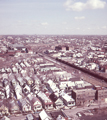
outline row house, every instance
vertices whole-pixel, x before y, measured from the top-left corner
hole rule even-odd
[[[22,62],[21,61],[20,65],[23,69],[24,68],[26,67],[24,63]]]
[[[47,110],[52,109],[53,109],[53,103],[48,96],[44,93],[40,91],[37,95],[40,100],[41,100],[43,108],[45,109],[49,109]]]
[[[34,80],[34,84],[38,85],[42,83],[41,82],[39,78],[38,79],[37,75],[35,75],[33,76]]]
[[[9,111],[5,101],[7,100],[4,100],[0,99],[0,111],[1,115],[9,115]]]
[[[10,78],[12,86],[15,88],[15,87],[18,83],[15,78],[12,78],[11,80]]]
[[[71,81],[61,81],[60,80],[59,85],[60,90],[64,90],[66,87],[67,89],[72,88],[72,90],[75,86],[75,83]]]
[[[45,110],[42,110],[39,114],[39,120],[53,120],[52,117],[47,114]]]
[[[22,67],[18,64],[20,63],[15,63],[16,68],[19,69]]]
[[[92,103],[97,99],[95,98],[96,94],[96,90],[92,89],[76,89],[78,90],[73,90],[72,92],[72,96],[75,100],[77,106],[78,106],[86,104],[90,104]]]
[[[15,63],[15,67],[17,68],[18,72],[21,72],[23,69],[19,63]]]
[[[0,73],[3,73],[1,74],[6,73],[5,69],[3,68],[2,68],[0,69]]]
[[[60,93],[59,92],[59,90],[55,83],[51,80],[48,80],[47,85],[47,87],[51,93],[54,92]]]
[[[17,99],[22,99],[22,94],[23,96],[22,91],[22,87],[18,84],[17,84],[14,89],[15,90],[15,94]]]
[[[4,78],[3,81],[3,87],[7,87],[5,86],[9,85],[9,80],[6,78]]]
[[[35,94],[36,94],[40,91],[39,87],[40,86],[35,84],[31,89],[31,91]]]
[[[51,99],[55,108],[60,109],[64,107],[64,103],[63,102],[60,98],[60,97],[55,94],[56,93],[51,93],[53,94],[50,94],[49,98]]]
[[[5,91],[6,98],[9,98],[10,96],[10,87],[8,79],[4,78],[2,83]]]
[[[26,83],[30,86],[34,83],[33,79],[27,76],[26,78],[25,76]]]
[[[75,106],[75,101],[72,97],[65,93],[61,93],[60,96],[60,97],[63,101],[66,106],[70,108],[74,106]]]
[[[20,113],[20,108],[18,104],[18,101],[16,99],[12,98],[8,98],[7,101],[7,105],[10,113],[12,114],[16,113],[14,114],[19,113]]]
[[[27,84],[24,84],[23,87],[23,92],[26,96],[29,92],[30,94],[31,89],[30,88]]]
[[[5,89],[4,88],[0,86],[0,99],[4,99],[5,97]]]
[[[25,60],[23,61],[26,66],[28,67],[32,66]]]
[[[43,110],[42,109],[42,104],[38,98],[34,95],[28,94],[27,97],[29,100],[31,104],[31,107],[34,112],[39,111]]]
[[[10,96],[10,86],[8,84],[5,88],[6,98],[9,98]]]
[[[13,67],[11,68],[13,73],[18,73],[18,69],[15,67]]]
[[[7,73],[11,73],[12,72],[11,68],[5,68],[6,72]]]
[[[27,82],[21,77],[17,77],[17,81],[19,82],[20,86],[22,86]]]
[[[25,98],[23,98],[19,100],[22,112],[26,113],[27,112],[31,112],[31,105],[29,101]]]

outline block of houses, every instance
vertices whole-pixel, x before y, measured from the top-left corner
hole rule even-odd
[[[64,104],[60,97],[58,96],[54,93],[53,93],[51,94],[50,94],[49,98],[51,99],[55,108],[60,109],[64,107]]]
[[[43,108],[46,109],[53,109],[53,103],[47,95],[41,91],[37,94],[37,95],[40,100],[41,100]]]
[[[93,103],[96,99],[96,90],[92,89],[76,89],[78,90],[73,90],[72,92],[72,96],[75,100],[77,106],[81,105],[80,106],[82,105],[89,104]]]

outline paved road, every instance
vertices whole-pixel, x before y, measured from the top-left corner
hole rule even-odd
[[[98,105],[94,105],[87,107],[88,106],[74,108],[74,109],[63,110],[66,114],[67,115],[72,118],[73,116],[73,120],[78,120],[79,119],[77,115],[76,114],[76,113],[81,112],[85,110],[93,109],[98,108],[102,108],[107,107],[107,104],[101,104],[100,106]],[[84,120],[85,120],[85,119],[84,118]]]

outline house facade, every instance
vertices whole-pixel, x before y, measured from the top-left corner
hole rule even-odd
[[[60,109],[64,107],[64,103],[63,102],[60,98],[59,96],[55,95],[55,93],[53,93],[49,96],[52,101],[55,108]]]
[[[40,91],[37,95],[40,100],[41,100],[43,108],[46,109],[53,109],[53,103],[48,96],[44,93]]]
[[[65,93],[62,93],[60,96],[60,97],[63,101],[66,106],[70,108],[74,106],[75,106],[75,101],[72,97]]]
[[[92,89],[76,89],[78,90],[73,90],[72,92],[72,96],[75,100],[77,106],[80,106],[85,104],[89,104],[93,103],[96,99],[95,95],[96,97],[96,90]]]

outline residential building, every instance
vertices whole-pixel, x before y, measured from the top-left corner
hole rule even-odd
[[[23,99],[21,99],[19,100],[21,107],[22,112],[26,113],[27,112],[31,112],[31,105],[29,101],[25,98]]]
[[[75,106],[75,101],[72,97],[67,94],[63,92],[60,94],[60,97],[63,101],[66,106],[70,108],[74,106]]]
[[[46,109],[53,109],[53,103],[48,96],[44,93],[40,91],[37,95],[40,100],[41,100],[43,108]]]
[[[17,100],[13,98],[8,98],[7,101],[7,105],[10,113],[12,114],[16,113],[20,113],[20,110]]]
[[[42,109],[42,104],[38,98],[34,95],[30,94],[28,94],[27,97],[29,100],[31,104],[31,107],[34,112],[39,111],[43,110]]]
[[[53,94],[49,94],[51,95],[49,96],[52,101],[54,106],[56,109],[60,109],[64,107],[64,104],[60,97],[58,96],[54,93],[51,93]]]
[[[39,114],[39,120],[52,120],[52,117],[47,114],[45,110],[42,110]]]

